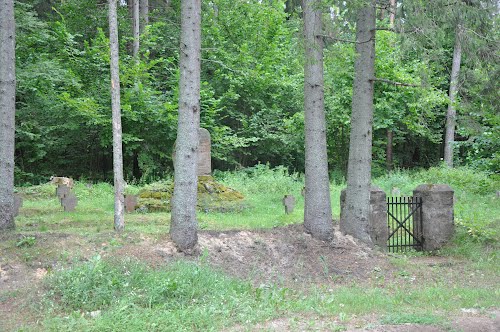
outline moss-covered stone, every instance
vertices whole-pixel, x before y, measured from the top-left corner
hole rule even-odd
[[[249,206],[244,201],[244,197],[241,193],[218,182],[211,176],[198,176],[198,199],[197,208],[202,211],[209,212],[226,212],[241,211]],[[166,183],[162,188],[157,186],[153,189],[145,189],[139,192],[138,210],[147,212],[168,211],[171,209],[170,202],[173,192],[173,183]]]

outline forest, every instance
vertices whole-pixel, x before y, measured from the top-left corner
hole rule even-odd
[[[393,168],[409,169],[435,166],[441,163],[444,156],[445,129],[454,46],[460,40],[462,53],[455,106],[457,111],[453,158],[455,165],[466,165],[490,172],[500,170],[500,119],[498,104],[499,95],[498,10],[496,1],[398,1],[396,18],[391,29],[390,12],[383,0],[377,12],[376,53],[375,67],[376,77],[387,81],[375,82],[373,137],[373,174],[380,175]],[[55,175],[98,181],[112,181],[112,145],[108,23],[106,1],[88,0],[71,0],[63,1],[32,0],[16,2],[16,121],[15,178],[18,185],[37,184]],[[299,1],[233,1],[217,0],[202,2],[201,127],[208,129],[212,137],[212,160],[215,169],[226,170],[240,169],[258,164],[283,165],[291,171],[304,172],[304,115],[303,111],[304,51]],[[147,19],[142,15],[138,55],[133,54],[133,21],[129,10],[122,0],[118,8],[124,172],[126,181],[150,182],[172,172],[172,155],[177,127],[179,59],[180,1],[150,1]],[[356,2],[329,1],[328,11],[324,11],[324,85],[329,171],[339,179],[345,177],[348,157],[353,76]]]
[[[493,0],[0,0],[0,331],[455,331],[498,331],[500,324],[500,94],[500,56],[499,1]]]

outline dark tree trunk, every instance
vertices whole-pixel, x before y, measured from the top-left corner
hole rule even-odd
[[[351,127],[346,196],[345,208],[342,212],[341,221],[341,230],[368,244],[372,245],[369,222],[370,208],[371,173],[372,151],[373,101],[374,89],[373,85],[374,73],[375,45],[375,25],[376,17],[375,0],[360,9],[357,16],[356,39],[356,49],[357,57],[355,63],[355,75],[353,87]]]
[[[389,129],[387,129],[387,138],[386,157],[386,166],[388,171],[394,170],[393,169],[393,131]]]
[[[16,87],[15,66],[15,33],[14,4],[14,0],[0,0],[0,230],[12,229],[15,227],[14,218],[14,173],[15,129],[15,92]]]
[[[174,160],[174,192],[172,200],[172,208],[170,234],[172,239],[180,250],[190,250],[196,245],[198,224],[196,218],[197,190],[197,166],[198,132],[200,117],[200,83],[201,61],[201,0],[181,0],[181,29],[180,52],[179,111],[177,136],[176,145],[176,156]]]
[[[321,0],[304,0],[303,5],[305,45],[304,88],[305,123],[305,194],[304,227],[315,237],[326,241],[333,237],[333,228],[330,195],[327,152],[326,135],[326,124],[324,106],[323,54],[321,11]]]

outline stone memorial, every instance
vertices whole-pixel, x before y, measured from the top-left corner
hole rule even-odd
[[[126,195],[125,198],[125,208],[126,212],[130,212],[128,213],[134,212],[138,205],[138,196],[134,195]]]
[[[424,240],[423,245],[423,250],[428,251],[437,250],[447,243],[452,237],[454,233],[454,192],[452,188],[445,184],[425,184],[417,187],[413,193],[415,197],[421,197],[422,201],[422,218],[423,236]],[[415,220],[418,221],[421,215],[415,214]]]
[[[20,195],[16,194],[14,194],[14,217],[17,217],[19,214],[20,208],[22,207],[23,203],[23,199]]]
[[[199,134],[198,150],[197,157],[197,176],[211,176],[211,139],[210,134],[208,130],[203,128],[199,128],[198,134]],[[172,159],[175,160],[176,156],[176,143],[174,143]]]
[[[63,185],[58,185],[56,190],[56,194],[59,198],[61,200],[67,195],[70,193],[70,189],[69,186]]]
[[[67,212],[72,212],[74,211],[77,204],[78,200],[75,194],[71,192],[70,192],[64,196],[61,200],[61,203],[64,208],[64,211]]]
[[[200,176],[207,175],[211,175],[211,139],[210,134],[208,130],[201,127],[198,131],[199,137],[199,141],[197,159],[198,157],[198,166],[197,175]]]
[[[292,195],[285,195],[282,201],[285,208],[285,212],[286,214],[290,214],[293,213],[296,201],[295,197]]]
[[[386,193],[381,189],[375,186],[372,186],[370,196],[370,213],[368,231],[372,244],[378,247],[382,250],[387,250],[388,231],[387,216],[387,210]],[[343,222],[343,215],[342,211],[345,209],[346,189],[341,192],[340,200],[341,202],[341,225]]]

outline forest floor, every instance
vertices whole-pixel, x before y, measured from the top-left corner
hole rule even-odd
[[[314,285],[326,293],[336,294],[336,289],[349,287],[369,291],[375,288],[413,292],[432,284],[446,284],[453,288],[468,287],[490,289],[497,295],[500,278],[495,269],[478,269],[475,262],[450,256],[406,255],[382,253],[359,244],[349,236],[342,235],[337,229],[335,239],[330,243],[316,240],[303,231],[302,224],[262,230],[200,231],[198,249],[189,255],[177,251],[167,235],[132,233],[117,236],[111,232],[104,232],[88,235],[48,232],[32,232],[29,238],[18,233],[0,235],[0,331],[33,330],[44,330],[40,323],[43,319],[44,308],[35,307],[43,304],[44,276],[65,266],[88,260],[96,255],[107,257],[134,257],[154,268],[159,268],[180,260],[186,260],[204,264],[227,275],[245,280],[250,280],[254,287],[273,285],[302,292],[307,295]],[[226,327],[225,331],[462,331],[500,331],[499,302],[495,306],[484,307],[480,305],[444,311],[439,306],[435,309],[444,319],[413,317],[404,321],[392,318],[386,313],[365,313],[348,315],[329,315],[316,311],[285,313],[280,317],[249,325],[241,324]]]

